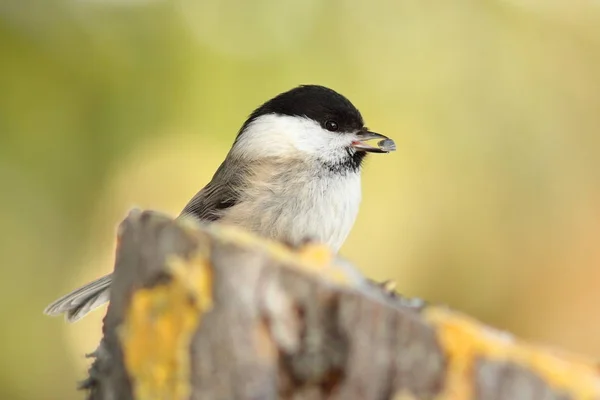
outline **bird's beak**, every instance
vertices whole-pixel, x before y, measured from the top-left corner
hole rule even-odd
[[[393,140],[384,135],[366,130],[362,130],[356,134],[357,140],[353,141],[350,146],[360,151],[375,153],[386,153],[397,150],[395,144]],[[366,143],[367,140],[371,140],[373,139],[380,139],[376,147]]]

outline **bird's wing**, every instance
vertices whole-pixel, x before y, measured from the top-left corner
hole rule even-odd
[[[181,216],[192,216],[202,221],[215,221],[221,218],[228,208],[232,207],[239,202],[242,189],[246,182],[245,176],[246,170],[230,160],[226,159],[217,170],[212,180],[189,201],[181,213]]]

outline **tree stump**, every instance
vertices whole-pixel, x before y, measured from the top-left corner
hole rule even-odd
[[[449,309],[405,298],[367,280],[348,262],[333,256],[324,246],[309,243],[296,249],[255,237],[238,229],[212,224],[203,225],[187,220],[176,220],[152,211],[133,210],[119,226],[117,254],[110,302],[103,324],[103,337],[83,386],[90,400],[277,399],[476,399],[503,400],[600,399],[600,381],[595,361],[527,344]]]

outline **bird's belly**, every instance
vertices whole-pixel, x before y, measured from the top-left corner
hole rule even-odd
[[[271,231],[268,227],[266,234],[278,240],[286,241],[291,244],[297,245],[309,240],[327,244],[335,251],[337,252],[344,242],[350,231],[355,220],[357,208],[346,199],[341,199],[333,198],[331,204],[316,204],[308,205],[303,209],[298,209],[292,214],[286,216],[282,215],[278,217],[272,218],[267,217],[268,222],[273,228]]]

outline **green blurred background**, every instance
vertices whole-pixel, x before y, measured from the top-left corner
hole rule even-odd
[[[0,399],[79,399],[74,382],[85,377],[87,362],[83,355],[94,349],[99,339],[104,308],[74,326],[42,315],[43,308],[58,296],[112,269],[115,227],[132,205],[178,213],[189,198],[210,179],[248,113],[263,101],[300,83],[319,83],[342,92],[360,108],[369,126],[396,139],[398,152],[369,158],[364,173],[364,202],[355,227],[342,252],[375,279],[397,279],[400,292],[449,305],[530,340],[600,357],[600,5],[593,1],[523,0],[438,1],[272,0],[245,1],[161,0],[0,0],[0,245],[2,317],[0,321]]]

